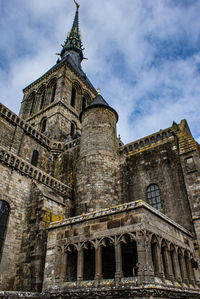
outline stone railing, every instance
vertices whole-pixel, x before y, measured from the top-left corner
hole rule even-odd
[[[67,195],[71,198],[71,192],[72,188],[64,184],[58,180],[47,174],[46,172],[42,171],[28,162],[21,158],[11,152],[7,151],[7,150],[0,146],[0,162],[3,163],[27,176],[34,179],[47,186],[62,194],[63,195]]]
[[[51,146],[50,145],[50,139],[43,134],[38,131],[32,126],[18,116],[2,104],[0,102],[0,115],[7,120],[16,126],[18,126],[22,128],[26,134],[30,135],[32,137],[40,143],[47,147]]]
[[[61,142],[56,142],[52,141],[51,144],[51,149],[53,150],[60,151],[58,150],[62,151],[69,150],[72,148],[80,145],[80,138],[78,138],[76,139],[71,141],[67,143]]]
[[[54,141],[55,140],[51,140],[43,134],[41,133],[32,126],[18,116],[1,103],[0,104],[0,115],[7,120],[16,126],[18,126],[22,128],[26,134],[30,135],[32,137],[40,143],[45,146],[52,150],[59,151],[63,151],[68,150],[76,146],[80,145],[80,138],[78,138],[67,143]]]
[[[131,143],[124,145],[124,153],[127,154],[135,153],[142,150],[145,150],[146,148],[153,147],[153,146],[161,144],[162,142],[166,142],[169,138],[173,136],[172,130],[171,128],[167,128],[167,129],[160,131],[151,135],[135,141]]]

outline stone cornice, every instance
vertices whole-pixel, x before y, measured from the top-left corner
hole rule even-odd
[[[190,237],[193,238],[193,235],[186,229],[167,216],[162,213],[148,204],[144,201],[140,200],[132,202],[131,202],[115,206],[98,211],[93,212],[69,218],[61,222],[55,222],[50,225],[49,229],[53,229],[60,226],[66,226],[78,223],[95,219],[103,217],[110,215],[121,213],[140,208],[144,208],[151,212],[166,222],[167,222],[176,228],[177,228]]]

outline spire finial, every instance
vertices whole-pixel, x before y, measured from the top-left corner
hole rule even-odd
[[[75,6],[76,4],[77,9],[81,6],[74,0]]]
[[[79,12],[78,8],[80,7],[76,0],[73,0],[75,4],[77,9],[76,10],[74,19],[72,27],[68,35],[67,36],[65,43],[62,50],[60,54],[61,58],[62,59],[68,55],[66,54],[71,52],[69,51],[74,51],[78,53],[79,55],[78,62],[80,59],[80,62],[84,59],[83,54],[83,50],[80,32],[79,29]],[[78,57],[77,54],[76,57]]]
[[[98,90],[97,94],[100,95],[100,88],[98,88]]]

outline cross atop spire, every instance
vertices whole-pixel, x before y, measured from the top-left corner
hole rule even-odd
[[[74,51],[79,54],[80,60],[81,62],[83,59],[83,50],[82,46],[81,35],[79,29],[79,15],[78,17],[79,9],[79,4],[74,0],[74,2],[76,6],[76,11],[73,23],[71,30],[68,34],[64,46],[62,45],[63,48],[60,55],[62,60],[67,54],[68,53]]]

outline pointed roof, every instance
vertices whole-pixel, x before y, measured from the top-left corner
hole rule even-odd
[[[60,55],[62,59],[66,51],[73,50],[79,53],[81,60],[83,60],[83,50],[82,46],[81,35],[79,29],[79,4],[74,0],[74,1],[76,5],[76,11],[72,27],[70,32],[68,33],[67,38],[64,45],[62,45],[63,48]]]
[[[91,103],[89,106],[97,106],[95,105],[102,106],[108,106],[109,108],[109,105],[99,93]]]
[[[90,104],[90,105],[85,108],[80,114],[80,119],[81,121],[82,114],[86,111],[93,108],[97,107],[101,107],[106,108],[110,110],[115,113],[116,117],[116,123],[118,120],[118,113],[111,107],[109,105],[100,94],[100,92],[99,90],[97,95],[94,99]]]

